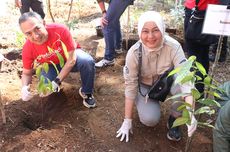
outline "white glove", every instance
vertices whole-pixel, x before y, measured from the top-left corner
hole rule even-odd
[[[21,91],[22,95],[22,100],[25,101],[29,101],[32,97],[33,99],[33,95],[32,95],[30,91],[29,93],[29,86],[23,86]]]
[[[193,112],[189,112],[189,113],[191,120],[191,125],[185,124],[187,125],[188,133],[188,137],[191,137],[196,130],[197,128],[197,121],[195,117],[192,113]]]
[[[60,86],[54,81],[52,81],[52,88],[53,92],[59,92],[60,90]]]
[[[133,133],[132,130],[132,119],[124,119],[124,120],[121,127],[117,132],[117,136],[115,137],[119,138],[121,135],[121,137],[120,141],[123,141],[126,136],[126,142],[130,141],[129,140],[129,132],[132,133]]]

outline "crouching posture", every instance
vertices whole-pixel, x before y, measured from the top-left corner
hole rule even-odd
[[[29,85],[32,79],[32,72],[34,63],[42,64],[43,63],[48,63],[49,67],[48,72],[42,71],[42,75],[52,81],[52,87],[54,91],[59,91],[60,89],[61,82],[67,77],[70,72],[80,72],[81,79],[82,83],[82,87],[80,88],[79,93],[82,96],[84,105],[89,108],[91,107],[95,107],[95,100],[93,96],[93,91],[95,72],[94,61],[92,57],[86,53],[81,50],[80,46],[75,43],[69,31],[66,26],[59,24],[50,24],[46,25],[42,18],[38,14],[34,12],[29,12],[23,14],[19,19],[19,24],[22,31],[25,35],[27,39],[23,47],[22,54],[23,67],[22,80],[22,100],[27,101],[34,97],[30,91],[29,93]],[[62,56],[64,60],[64,67],[60,66],[60,61],[58,55]],[[63,44],[65,44],[68,55],[65,55],[64,47]],[[50,51],[50,49],[54,50],[56,51]],[[55,68],[54,63],[56,66]],[[59,72],[55,71],[58,70]]]
[[[138,113],[140,120],[144,125],[153,127],[159,122],[161,114],[160,105],[159,101],[148,98],[143,97],[141,93],[146,94],[150,88],[155,82],[160,75],[173,66],[176,67],[180,66],[182,62],[186,60],[184,53],[181,46],[177,41],[165,34],[165,26],[162,18],[160,14],[153,11],[149,11],[141,15],[138,22],[138,32],[140,40],[135,44],[131,47],[126,56],[126,61],[124,69],[125,87],[125,117],[120,129],[117,132],[117,137],[121,137],[122,142],[125,138],[127,143],[129,139],[129,132],[132,132],[132,113],[134,104],[136,105]],[[168,126],[167,124],[169,130],[167,134],[168,139],[178,141],[181,139],[181,133],[178,127],[172,128],[173,123],[177,117],[178,117],[182,114],[176,109],[181,104],[173,103],[172,106],[170,115],[168,121]],[[174,94],[182,92],[183,93],[190,94],[193,87],[187,84],[183,85],[173,85],[171,89]],[[190,137],[196,129],[196,121],[194,116],[192,116],[192,121],[191,125],[188,125],[188,134]],[[187,95],[189,96],[184,97],[186,102],[194,106],[192,95]],[[141,61],[139,60],[141,55]]]

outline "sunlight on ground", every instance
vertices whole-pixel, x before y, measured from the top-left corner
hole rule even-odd
[[[5,16],[7,13],[7,0],[1,0],[0,3],[0,9],[1,11],[0,16]]]

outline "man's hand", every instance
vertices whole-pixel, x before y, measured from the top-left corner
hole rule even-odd
[[[29,90],[29,86],[23,86],[21,91],[22,95],[22,100],[25,101],[29,101],[32,97],[33,99],[33,96]]]
[[[117,132],[117,137],[116,135],[117,138],[121,137],[120,141],[121,141],[125,140],[123,139],[126,138],[126,142],[130,141],[129,140],[129,132],[133,133],[132,130],[132,119],[124,119],[124,120],[121,127]]]
[[[22,6],[21,0],[15,0],[15,6],[19,8],[23,7]]]
[[[191,120],[191,125],[187,124],[186,123],[188,130],[188,137],[191,137],[196,130],[197,128],[197,121],[195,117],[192,113],[193,112],[189,112]]]
[[[107,12],[103,13],[103,15],[101,19],[101,26],[103,27],[107,25],[108,23],[107,19],[104,17],[106,17],[106,13]]]

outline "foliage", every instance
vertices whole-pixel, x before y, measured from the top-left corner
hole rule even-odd
[[[174,6],[174,8],[170,9],[170,15],[171,17],[170,22],[171,20],[170,25],[174,26],[172,25],[176,26],[173,28],[181,29],[183,28],[184,22],[184,7],[182,3],[184,1],[180,0],[178,2],[177,0]]]
[[[65,23],[68,27],[70,31],[72,29],[73,30],[77,28],[76,24],[77,25],[78,24],[78,20],[79,19],[75,18],[69,22],[66,21]]]
[[[23,33],[18,31],[16,31],[16,45],[18,48],[22,48],[24,44],[26,39]]]
[[[34,66],[36,72],[36,76],[39,78],[39,82],[37,88],[39,94],[46,95],[51,93],[55,91],[50,80],[42,75],[42,72],[48,73],[49,71],[49,65],[55,66],[54,67],[55,69],[57,74],[59,74],[59,72],[57,68],[56,64],[51,61],[48,62],[50,63],[43,62],[45,63],[37,63],[37,59],[36,61],[35,59]],[[49,47],[47,47],[49,53],[55,53],[58,57],[60,64],[61,69],[64,65],[64,59],[62,55],[60,54],[58,50],[55,50]],[[66,59],[68,59],[68,52],[66,46],[63,42],[59,40],[61,42],[62,48],[64,52]]]
[[[195,56],[191,56],[183,65],[183,66],[178,67],[172,71],[169,75],[178,74],[176,78],[175,83],[182,84],[189,83],[193,85],[197,83],[201,83],[205,85],[205,91],[204,89],[205,94],[200,92],[195,88],[194,87],[191,91],[191,95],[193,96],[193,100],[198,103],[200,105],[198,109],[194,110],[192,110],[192,105],[189,104],[183,101],[177,101],[182,103],[180,107],[178,107],[178,111],[182,111],[182,116],[176,119],[173,125],[173,127],[174,127],[186,124],[191,124],[191,116],[189,113],[195,114],[193,115],[198,116],[201,114],[206,114],[210,116],[216,113],[215,112],[216,107],[220,107],[220,105],[214,98],[220,98],[219,94],[218,94],[213,90],[216,90],[223,91],[217,88],[217,82],[209,76],[204,68],[200,63],[196,61],[196,57]],[[204,122],[199,122],[199,119],[198,121],[198,125],[200,126],[204,126],[213,127],[210,123],[212,123],[210,121]],[[168,99],[177,99],[178,97],[187,96],[187,94],[183,94],[183,93],[171,97],[171,98]],[[195,73],[199,72],[203,75],[204,79],[203,80]],[[212,97],[212,98],[208,98],[208,97]],[[198,82],[196,81],[199,80]]]

